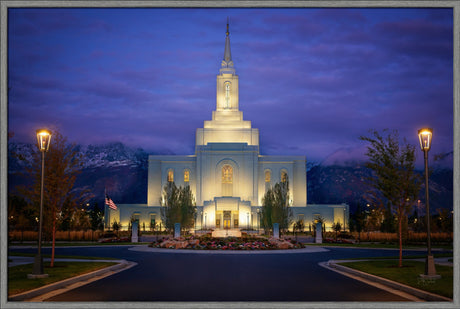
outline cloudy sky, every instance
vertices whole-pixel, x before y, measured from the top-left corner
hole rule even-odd
[[[449,9],[362,9],[356,8],[326,9],[165,9],[153,8],[131,9],[118,8],[106,9],[21,9],[8,10],[8,85],[9,89],[8,124],[16,142],[35,142],[35,129],[45,127],[59,131],[73,142],[84,144],[99,144],[116,141],[157,153],[194,154],[195,129],[203,126],[203,120],[211,120],[211,112],[215,109],[216,79],[224,51],[226,23],[229,16],[232,56],[239,79],[240,105],[245,120],[251,120],[253,127],[260,129],[260,153],[268,155],[305,155],[308,161],[323,162],[361,158],[365,147],[359,136],[368,134],[369,129],[395,129],[412,144],[418,145],[417,130],[425,126],[434,127],[433,154],[453,151],[453,11]]]

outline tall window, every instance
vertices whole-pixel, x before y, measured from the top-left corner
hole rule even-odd
[[[265,173],[265,192],[266,192],[270,189],[271,185],[271,172],[270,170],[266,170]]]
[[[174,180],[174,174],[173,170],[168,170],[167,181],[169,182],[173,182]]]
[[[268,183],[271,181],[271,172],[268,170],[266,170],[265,173],[265,182]]]
[[[185,170],[184,173],[184,182],[188,183],[189,181],[189,173],[191,173],[187,170]]]
[[[229,165],[224,165],[222,169],[222,183],[233,183],[233,170],[231,166]]]
[[[228,165],[224,165],[222,168],[222,196],[232,196],[233,194],[233,170],[232,166]]]
[[[288,175],[287,177],[287,172],[283,170],[282,172],[281,170],[281,182],[283,182],[283,183],[287,181]]]
[[[227,82],[225,84],[225,105],[224,109],[229,109],[230,107],[230,84],[231,83]]]

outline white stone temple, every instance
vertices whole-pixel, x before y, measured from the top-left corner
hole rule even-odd
[[[243,120],[243,113],[239,108],[239,79],[232,61],[229,32],[227,23],[224,55],[217,78],[216,101],[215,109],[212,113],[212,120],[205,120],[202,128],[196,130],[195,155],[149,155],[147,204],[117,204],[118,211],[105,207],[105,218],[107,227],[115,221],[120,222],[123,230],[127,229],[131,218],[139,219],[139,228],[149,230],[152,224],[158,227],[161,222],[161,208],[160,201],[165,184],[171,180],[178,186],[189,185],[195,198],[197,208],[196,229],[260,229],[260,214],[263,197],[268,188],[288,179],[289,183],[290,206],[293,211],[292,221],[303,220],[307,231],[315,216],[321,216],[326,219],[326,229],[330,230],[333,223],[339,222],[348,230],[348,205],[307,205],[306,157],[302,156],[271,156],[261,155],[259,151],[259,132],[257,128],[252,128],[251,121]]]

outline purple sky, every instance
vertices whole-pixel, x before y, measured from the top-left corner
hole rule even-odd
[[[71,141],[83,144],[97,144],[118,141],[153,152],[167,151],[182,155],[194,153],[195,130],[211,117],[211,111],[215,109],[216,78],[224,52],[226,21],[229,16],[232,56],[239,79],[240,105],[245,120],[251,120],[254,127],[259,129],[261,155],[305,155],[308,161],[331,163],[338,158],[345,160],[362,157],[365,144],[357,138],[370,130],[395,129],[411,143],[418,145],[417,130],[427,125],[434,129],[433,154],[453,151],[453,9],[202,9],[72,9],[8,9],[9,128],[15,135],[12,141],[35,142],[35,129],[45,127],[59,131]]]

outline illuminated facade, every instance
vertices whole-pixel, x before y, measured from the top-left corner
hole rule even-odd
[[[307,205],[306,158],[302,156],[264,156],[259,153],[259,130],[251,127],[251,122],[243,119],[243,113],[239,109],[239,80],[235,70],[231,55],[229,32],[227,26],[224,56],[217,79],[216,100],[216,107],[212,114],[212,120],[204,121],[203,127],[196,130],[195,155],[150,155],[149,159],[147,204],[128,204],[118,205],[120,210],[114,211],[106,208],[110,213],[106,220],[121,222],[123,230],[127,228],[129,221],[132,217],[139,219],[141,229],[144,225],[148,229],[154,224],[158,225],[161,220],[160,201],[163,189],[168,181],[174,181],[177,186],[189,185],[196,200],[197,210],[196,227],[219,229],[224,228],[257,229],[261,226],[259,214],[263,196],[267,190],[277,182],[289,180],[289,202],[294,214],[293,220],[304,220],[306,227],[318,214],[326,219],[329,228],[332,223],[340,222],[348,228],[348,205]]]

